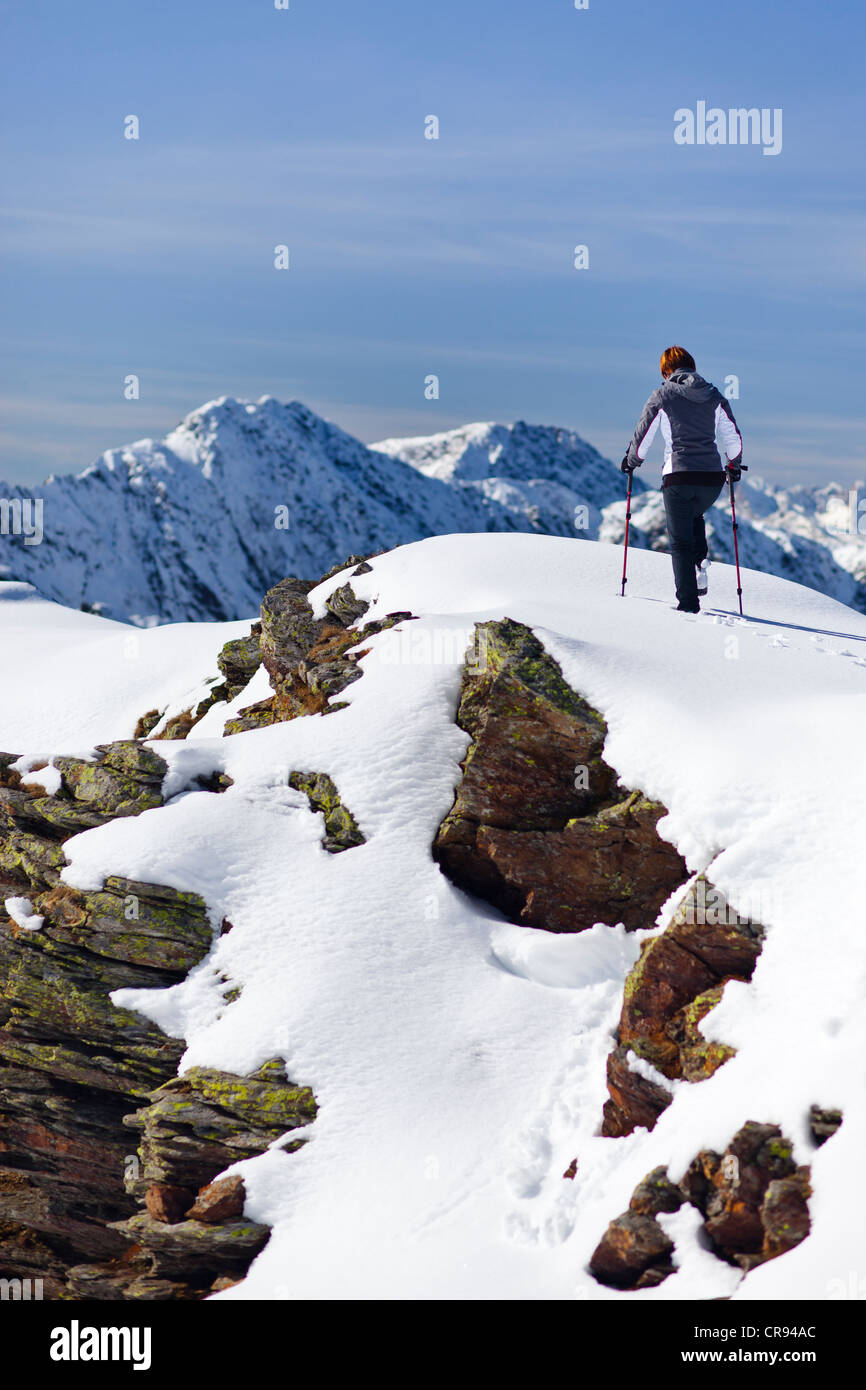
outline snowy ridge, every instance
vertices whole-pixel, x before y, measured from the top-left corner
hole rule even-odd
[[[436,537],[378,556],[353,585],[374,616],[409,609],[431,641],[401,644],[399,627],[366,639],[362,678],[346,690],[347,708],[221,739],[215,727],[157,747],[172,767],[169,803],[67,840],[67,883],[91,889],[110,872],[202,893],[214,917],[234,924],[184,983],[164,991],[123,991],[115,1001],[142,1011],[188,1043],[184,1061],[245,1072],[278,1053],[296,1081],[313,1087],[321,1107],[306,1146],[289,1156],[278,1147],[242,1164],[249,1216],[273,1224],[273,1235],[244,1282],[219,1298],[554,1298],[563,1299],[826,1298],[861,1260],[856,1204],[866,1115],[862,1086],[864,938],[858,872],[864,829],[860,737],[866,705],[866,618],[809,589],[748,571],[746,619],[733,617],[734,573],[717,565],[713,609],[694,618],[670,611],[668,559],[647,550],[635,552],[629,600],[618,598],[619,553],[605,545],[526,535]],[[659,831],[736,906],[759,901],[768,935],[751,984],[731,983],[704,1028],[739,1053],[701,1084],[675,1083],[673,1101],[654,1129],[614,1140],[598,1137],[605,1065],[627,975],[643,936],[611,923],[565,938],[514,926],[449,884],[431,858],[431,840],[452,799],[468,737],[455,724],[461,645],[433,638],[505,614],[532,627],[572,683],[608,720],[604,757],[623,779],[669,806]],[[798,1248],[744,1276],[700,1245],[694,1211],[662,1219],[676,1241],[677,1272],[656,1288],[629,1295],[598,1285],[585,1270],[591,1251],[645,1173],[663,1163],[676,1181],[699,1147],[722,1148],[745,1120],[779,1123],[812,1173],[812,1232]],[[285,782],[290,768],[320,769],[333,778],[367,842],[335,857],[321,849],[321,820]],[[114,626],[106,624],[102,683],[121,682],[116,709],[81,723],[79,742],[157,702],[145,685],[167,673],[117,669]],[[38,682],[62,610],[30,603],[32,624],[16,636]],[[47,692],[21,751],[45,756],[60,751]],[[806,1123],[811,1103],[842,1109],[842,1129],[816,1151]],[[194,776],[219,768],[234,780],[221,796],[189,789]],[[201,655],[181,657],[175,693],[209,673]],[[23,730],[27,693],[4,691],[0,714]],[[16,602],[0,603],[4,639],[11,650]],[[53,692],[57,710],[77,702],[75,667],[65,690]],[[346,573],[321,584],[311,597],[318,610]],[[96,641],[100,620],[75,614]],[[214,651],[225,634],[206,627]],[[227,1004],[225,978],[241,993]],[[577,1177],[561,1177],[577,1155]]]

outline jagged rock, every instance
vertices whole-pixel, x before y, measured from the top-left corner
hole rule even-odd
[[[611,1222],[590,1259],[589,1270],[600,1283],[622,1289],[652,1286],[672,1271],[671,1257],[674,1249],[673,1243],[653,1216],[629,1211]],[[652,1269],[656,1277],[645,1278]]]
[[[111,877],[99,892],[78,892],[59,881],[65,839],[83,829],[160,804],[165,762],[149,750],[128,741],[101,746],[96,762],[57,758],[62,776],[61,792],[51,797],[16,782],[9,755],[0,764],[0,881],[31,899],[44,924],[38,932],[21,931],[0,906],[0,1266],[10,1277],[31,1275],[35,1251],[49,1297],[61,1297],[67,1270],[82,1260],[109,1260],[124,1250],[124,1241],[107,1223],[130,1213],[134,1205],[124,1187],[124,1170],[133,1158],[122,1124],[124,1114],[147,1099],[154,1088],[175,1073],[184,1047],[140,1015],[112,1006],[108,993],[123,986],[151,988],[175,983],[206,954],[214,937],[204,904],[196,895]]]
[[[230,641],[224,645],[217,659],[217,663],[225,682],[225,693],[223,698],[229,701],[235,699],[246,687],[261,663],[261,621],[253,623],[249,636]]]
[[[3,1096],[0,1117],[0,1265],[12,1275],[28,1270],[20,1235],[22,1228],[38,1238],[49,1253],[39,1265],[52,1270],[55,1283],[76,1261],[109,1259],[124,1249],[121,1238],[107,1223],[130,1212],[132,1204],[124,1188],[124,1171],[131,1158],[122,1117],[176,1070],[184,1047],[138,1014],[112,1006],[108,992],[121,987],[152,987],[174,983],[208,951],[212,936],[203,902],[171,890],[110,879],[105,893],[81,894],[63,885],[35,897],[46,920],[40,932],[19,932],[0,914],[0,1092]],[[124,919],[124,890],[139,889],[139,920]]]
[[[288,784],[306,795],[312,810],[323,814],[326,832],[322,840],[323,847],[330,853],[338,853],[355,846],[365,843],[365,838],[359,829],[351,813],[342,802],[334,782],[326,774],[292,771],[289,775]]]
[[[144,810],[162,804],[162,782],[168,770],[167,763],[152,750],[133,740],[97,746],[98,761],[92,762],[76,758],[56,757],[53,765],[60,771],[63,791],[76,800],[95,810],[112,818],[139,814]]]
[[[143,1254],[149,1258],[149,1273],[152,1278],[179,1280],[188,1285],[208,1285],[219,1275],[244,1274],[255,1255],[264,1247],[270,1234],[269,1227],[240,1219],[212,1225],[188,1219],[170,1226],[155,1220],[146,1212],[139,1212],[123,1221],[110,1223],[113,1229],[142,1248]]]
[[[217,658],[217,664],[223,679],[215,678],[209,682],[210,688],[207,694],[194,705],[169,718],[164,728],[157,733],[152,732],[163,718],[160,710],[151,710],[139,718],[133,735],[136,740],[152,737],[156,740],[185,739],[191,730],[215,704],[233,700],[241,693],[261,663],[260,642],[261,623],[255,622],[248,636],[232,640],[225,644]]]
[[[810,1108],[809,1118],[810,1130],[813,1139],[816,1145],[820,1146],[833,1136],[841,1125],[843,1117],[841,1111],[837,1109],[825,1109],[813,1104]]]
[[[628,1048],[618,1044],[607,1057],[607,1081],[610,1098],[604,1105],[602,1134],[607,1137],[623,1137],[641,1127],[652,1130],[659,1115],[671,1102],[672,1096],[669,1090],[632,1069],[628,1061]]]
[[[244,708],[225,723],[224,732],[227,736],[308,714],[330,713],[345,706],[333,698],[361,675],[357,662],[364,653],[347,651],[367,637],[413,615],[397,612],[358,629],[355,625],[370,605],[356,597],[348,581],[326,600],[327,617],[315,619],[306,594],[319,582],[290,577],[273,586],[263,599],[260,621],[253,624],[249,636],[227,642],[217,658],[223,680],[212,684],[209,694],[196,705],[171,717],[157,734],[153,732],[161,718],[159,711],[150,711],[139,719],[135,732],[136,739],[151,737],[156,740],[183,739],[215,703],[234,700],[244,689],[263,661],[275,695]],[[359,558],[352,556],[346,565],[336,566],[332,573],[340,573]],[[353,573],[367,573],[371,567],[362,560]]]
[[[749,1121],[737,1133],[722,1156],[707,1150],[696,1156],[679,1186],[685,1196],[705,1217],[704,1229],[718,1256],[747,1270],[788,1250],[804,1239],[810,1228],[807,1199],[810,1194],[809,1168],[794,1164],[791,1145],[777,1125]]]
[[[800,1167],[792,1176],[772,1180],[767,1187],[760,1213],[764,1234],[761,1253],[764,1260],[773,1258],[793,1248],[803,1240],[810,1231],[810,1219],[807,1199],[811,1194],[808,1170]]]
[[[559,932],[575,932],[591,928],[597,921],[623,922],[629,930],[650,925],[661,904],[686,874],[684,860],[656,834],[656,825],[666,809],[634,792],[622,801],[591,816],[569,820],[562,830],[537,833],[505,830],[487,826],[479,827],[475,846],[486,856],[510,889],[517,891],[522,901],[519,918],[526,925]]]
[[[175,1225],[186,1215],[193,1203],[193,1194],[188,1190],[175,1185],[153,1183],[147,1189],[144,1200],[147,1212],[153,1220]]]
[[[662,1165],[651,1171],[636,1187],[629,1203],[629,1210],[645,1215],[655,1215],[661,1212],[670,1213],[680,1209],[685,1199],[682,1190],[670,1181],[666,1170]]]
[[[635,1188],[627,1212],[612,1221],[590,1260],[590,1272],[602,1283],[623,1289],[649,1288],[673,1272],[673,1246],[655,1220],[656,1213],[677,1211],[686,1200],[704,1216],[703,1229],[715,1254],[747,1271],[797,1246],[809,1232],[809,1168],[794,1165],[790,1146],[777,1125],[749,1122],[738,1131],[722,1156],[709,1150],[697,1153],[680,1184],[672,1184],[664,1167],[655,1168]]]
[[[112,1246],[110,1258],[76,1266],[69,1271],[69,1290],[74,1296],[140,1300],[202,1297],[218,1278],[229,1276],[234,1283],[268,1239],[269,1228],[242,1219],[245,1189],[238,1174],[213,1181],[226,1165],[264,1151],[273,1140],[312,1121],[317,1109],[311,1091],[288,1083],[282,1061],[274,1058],[248,1077],[197,1067],[150,1093],[146,1107],[121,1119],[124,1125],[143,1132],[135,1164],[127,1170],[126,1192],[145,1204],[144,1210],[107,1223],[109,1238],[128,1244],[121,1254]],[[299,1148],[303,1140],[284,1145],[285,1152]]]
[[[670,891],[687,876],[686,865],[674,848],[659,838],[655,827],[666,808],[622,787],[601,756],[607,729],[602,717],[567,685],[558,666],[527,627],[508,619],[476,625],[475,659],[465,665],[456,722],[472,737],[453,806],[437,832],[432,852],[446,874],[461,887],[488,900],[515,921],[553,931],[580,931],[600,921],[624,921],[628,928],[650,926]]]
[[[704,1228],[718,1253],[736,1262],[739,1255],[754,1255],[761,1252],[765,1233],[761,1215],[762,1202],[771,1180],[792,1176],[797,1170],[791,1155],[791,1144],[783,1138],[779,1126],[748,1122],[735,1135],[713,1176],[706,1202],[706,1220]]]
[[[224,728],[225,736],[267,726],[279,721],[273,696],[265,700],[241,709],[235,717],[226,721]]]
[[[134,1012],[112,1006],[108,995],[116,989],[165,986],[183,977],[208,951],[215,935],[201,898],[166,887],[110,876],[99,891],[77,891],[60,881],[64,840],[75,833],[161,805],[167,763],[139,740],[160,722],[157,710],[140,719],[136,738],[99,746],[95,759],[56,758],[62,786],[54,796],[34,784],[22,785],[15,754],[0,754],[0,898],[27,896],[44,920],[39,932],[24,932],[0,906],[0,1266],[6,1278],[40,1274],[48,1297],[141,1300],[189,1299],[236,1282],[268,1237],[268,1229],[242,1219],[243,1185],[238,1177],[217,1178],[225,1167],[312,1123],[317,1106],[310,1089],[290,1083],[278,1058],[245,1078],[198,1067],[177,1077],[183,1045]],[[345,584],[332,599],[333,614],[314,622],[308,604],[272,605],[269,631],[276,662],[319,706],[357,675],[357,654],[346,653],[365,636],[412,615],[395,613],[359,632],[349,625],[365,610]],[[162,737],[183,737],[217,699],[236,698],[259,664],[259,625],[247,637],[226,645],[219,660],[223,678],[196,707],[169,720]],[[326,819],[325,847],[337,852],[363,840],[329,777],[299,773],[295,779]],[[277,684],[266,718],[292,717]],[[218,773],[198,781],[208,791],[223,791],[232,780]],[[129,1127],[142,1131],[139,1153],[130,1153]],[[288,1153],[303,1145],[301,1137],[282,1144]],[[305,587],[291,581],[285,586],[297,596]]]
[[[151,1269],[150,1257],[139,1251],[131,1259],[126,1257],[104,1265],[78,1265],[69,1269],[63,1297],[79,1300],[149,1302],[187,1301],[202,1297],[202,1291],[185,1282],[151,1276],[144,1271]]]
[[[274,1059],[246,1078],[197,1066],[167,1081],[152,1094],[148,1106],[124,1118],[124,1124],[140,1131],[141,1174],[127,1182],[128,1190],[140,1196],[151,1183],[167,1183],[198,1191],[230,1164],[264,1151],[272,1141],[286,1133],[312,1123],[317,1109],[311,1090],[289,1083],[280,1059]],[[288,1152],[300,1146],[302,1138],[285,1146]]]
[[[313,584],[290,577],[267,591],[261,608],[261,656],[275,693],[271,705],[272,720],[266,721],[265,701],[242,712],[243,717],[269,723],[315,713],[330,713],[344,706],[332,699],[362,674],[357,663],[363,651],[348,652],[369,636],[413,617],[409,612],[392,613],[359,629],[354,625],[370,605],[356,598],[348,582],[326,601],[327,618],[315,619],[307,595]],[[238,719],[225,732],[241,732]]]
[[[731,911],[717,890],[701,875],[680,900],[665,931],[642,945],[640,957],[626,981],[617,1037],[618,1047],[608,1060],[609,1100],[605,1103],[602,1134],[621,1137],[640,1125],[652,1128],[658,1113],[670,1103],[670,1096],[652,1082],[628,1072],[625,1056],[630,1049],[669,1079],[697,1082],[709,1076],[733,1054],[733,1049],[719,1042],[709,1042],[700,1031],[699,1023],[720,999],[727,980],[750,980],[762,946],[763,928]],[[713,908],[707,912],[708,887]]]
[[[679,1186],[686,1200],[705,1214],[716,1174],[721,1163],[721,1155],[711,1150],[701,1150],[692,1160]]]
[[[238,1175],[231,1175],[216,1180],[200,1190],[192,1206],[187,1213],[190,1220],[195,1220],[210,1224],[216,1224],[243,1216],[245,1197],[245,1189],[243,1179]]]
[[[96,955],[184,974],[206,954],[213,940],[213,931],[204,902],[198,895],[110,875],[99,892],[80,892],[62,884],[35,899],[36,911],[46,914],[45,932],[51,939],[80,945]]]

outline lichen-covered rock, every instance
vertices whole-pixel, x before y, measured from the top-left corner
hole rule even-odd
[[[602,1134],[618,1138],[641,1126],[652,1127],[658,1114],[671,1101],[662,1088],[627,1070],[626,1054],[630,1049],[668,1079],[698,1082],[708,1077],[734,1053],[732,1047],[705,1039],[699,1024],[720,999],[727,980],[750,980],[762,946],[764,927],[736,914],[702,875],[689,888],[677,906],[665,931],[642,945],[640,957],[626,980],[621,1015],[616,1035],[618,1047],[608,1060],[609,1099],[605,1104]]]
[[[333,698],[362,674],[357,663],[363,652],[350,650],[369,636],[413,616],[408,613],[394,613],[358,629],[355,625],[369,606],[365,601],[357,599],[348,583],[340,587],[326,602],[327,617],[315,619],[307,595],[313,584],[290,577],[276,585],[264,597],[261,612],[261,653],[274,693],[271,709],[274,722],[317,713],[328,714],[343,706]],[[265,710],[259,705],[255,717],[262,720]],[[241,731],[234,726],[226,733]],[[247,718],[253,716],[251,710],[244,713]]]
[[[217,659],[218,667],[224,678],[225,686],[224,698],[229,701],[235,699],[246,687],[261,663],[261,621],[253,624],[249,636],[232,640],[225,644]]]
[[[634,792],[613,807],[608,807],[591,816],[570,819],[561,830],[542,832],[509,831],[487,826],[479,827],[475,846],[485,854],[510,890],[517,892],[522,900],[518,919],[526,925],[558,932],[577,932],[591,928],[597,921],[623,922],[628,930],[651,925],[655,913],[686,873],[684,861],[656,832],[657,823],[666,809]]]
[[[146,1273],[153,1279],[177,1280],[191,1289],[210,1285],[218,1275],[243,1275],[254,1257],[266,1245],[271,1228],[243,1219],[230,1220],[220,1224],[208,1224],[188,1219],[170,1226],[153,1219],[147,1212],[140,1212],[123,1221],[111,1223],[112,1228],[140,1248],[139,1265],[145,1262]]]
[[[312,1123],[317,1107],[311,1090],[291,1084],[279,1059],[273,1059],[247,1078],[197,1066],[170,1080],[153,1092],[147,1106],[125,1117],[124,1124],[141,1132],[139,1151],[141,1162],[137,1174],[128,1180],[128,1191],[141,1196],[152,1183],[166,1183],[197,1191],[230,1164],[264,1151],[274,1139]],[[304,1141],[300,1138],[285,1146],[289,1152]]]
[[[242,708],[235,717],[229,719],[225,722],[224,731],[225,736],[268,726],[279,721],[274,702],[274,696],[253,705]]]
[[[666,808],[622,787],[602,756],[607,727],[601,716],[567,685],[558,666],[529,629],[510,619],[477,624],[474,651],[464,670],[456,721],[471,737],[453,806],[437,831],[433,851],[444,872],[459,886],[490,901],[514,921],[553,931],[581,931],[600,921],[623,922],[630,928],[651,926],[663,901],[687,875],[685,863],[673,847],[659,837],[655,826]]]
[[[55,757],[54,766],[60,771],[63,791],[75,800],[110,818],[140,814],[143,810],[162,805],[162,784],[168,768],[164,760],[149,748],[134,740],[128,740],[97,747],[98,761],[92,762],[77,758]]]
[[[126,1171],[137,1162],[122,1122],[124,1115],[147,1100],[153,1089],[175,1074],[184,1047],[142,1016],[111,1004],[109,992],[124,987],[151,988],[174,984],[209,951],[214,934],[202,899],[165,887],[110,877],[99,892],[79,892],[60,882],[64,842],[71,834],[160,804],[165,762],[149,750],[129,741],[98,748],[96,760],[58,759],[63,785],[55,796],[20,782],[8,756],[0,762],[0,900],[0,1264],[6,1277],[43,1276],[47,1298],[66,1296],[67,1271],[78,1262],[120,1258],[126,1245],[109,1223],[135,1209],[124,1185]],[[28,896],[44,923],[38,932],[22,931],[1,906],[5,896]]]
[[[61,1284],[69,1267],[83,1260],[105,1260],[123,1251],[122,1238],[106,1223],[129,1212],[132,1204],[124,1188],[124,1173],[132,1157],[122,1124],[123,1116],[176,1070],[184,1046],[138,1014],[112,1006],[108,991],[123,987],[151,987],[175,983],[189,967],[190,941],[179,943],[184,967],[172,970],[164,957],[161,968],[123,958],[124,951],[112,953],[107,922],[100,925],[100,954],[73,937],[86,935],[81,921],[71,929],[63,915],[71,901],[73,923],[82,906],[70,889],[38,898],[46,914],[40,932],[18,932],[4,915],[0,920],[0,1156],[0,1264],[9,1276],[28,1274],[27,1240],[37,1239],[46,1252],[39,1261],[50,1273],[53,1288]]]
[[[322,773],[307,773],[292,771],[288,779],[289,785],[305,794],[313,811],[322,813],[325,823],[325,834],[322,840],[323,847],[330,853],[338,853],[364,843],[365,839],[348,808],[343,804],[336,786],[330,777]]]

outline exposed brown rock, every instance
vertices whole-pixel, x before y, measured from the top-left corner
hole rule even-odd
[[[796,1247],[811,1229],[807,1198],[811,1195],[808,1167],[796,1167],[791,1156],[791,1146],[777,1125],[747,1122],[736,1134],[723,1155],[704,1150],[695,1157],[679,1185],[672,1184],[664,1167],[656,1168],[636,1186],[627,1212],[612,1221],[590,1260],[590,1272],[602,1283],[624,1289],[636,1289],[656,1284],[673,1272],[673,1246],[655,1220],[657,1213],[678,1211],[685,1200],[705,1217],[703,1228],[717,1256],[747,1271]]]
[[[155,1220],[174,1225],[186,1215],[193,1203],[193,1194],[187,1189],[172,1185],[155,1183],[149,1186],[145,1194],[145,1204],[148,1214]]]
[[[659,1114],[671,1103],[672,1096],[670,1091],[630,1068],[628,1061],[628,1048],[617,1045],[607,1057],[607,1081],[610,1098],[605,1104],[602,1134],[608,1137],[622,1137],[638,1128],[653,1129]]]
[[[673,1242],[664,1232],[654,1216],[629,1211],[611,1222],[591,1258],[589,1268],[594,1277],[601,1283],[620,1289],[651,1286],[672,1271],[671,1258],[674,1248]],[[643,1279],[651,1269],[655,1271],[656,1278]]]
[[[629,1209],[640,1214],[651,1215],[674,1212],[680,1209],[685,1199],[682,1190],[671,1182],[664,1167],[660,1166],[651,1171],[635,1189],[629,1204]]]
[[[211,1224],[215,1224],[242,1216],[244,1211],[245,1191],[243,1179],[238,1175],[232,1175],[216,1180],[200,1190],[193,1205],[188,1210],[189,1219]]]
[[[295,579],[286,579],[267,592],[261,608],[261,656],[274,692],[273,699],[241,712],[245,719],[255,718],[256,725],[318,713],[330,713],[344,706],[333,698],[362,674],[358,664],[362,651],[348,651],[373,634],[413,617],[407,612],[394,613],[359,628],[355,625],[369,605],[356,598],[348,582],[327,598],[325,618],[315,619],[307,594],[314,585]],[[239,731],[235,724],[228,732]]]
[[[607,1063],[610,1098],[605,1104],[602,1133],[616,1138],[640,1126],[652,1127],[657,1116],[671,1101],[662,1088],[628,1071],[625,1054],[631,1050],[671,1080],[701,1081],[714,1073],[734,1052],[729,1046],[705,1039],[698,1025],[719,1000],[728,979],[749,980],[762,946],[763,927],[737,915],[702,875],[691,885],[677,907],[665,932],[643,943],[640,957],[627,978],[617,1036],[618,1047]]]
[[[492,902],[512,920],[553,931],[580,931],[600,921],[623,921],[629,929],[652,924],[663,901],[688,874],[678,852],[657,835],[656,825],[666,808],[622,787],[602,756],[607,727],[600,715],[567,685],[558,666],[527,627],[508,619],[476,625],[475,657],[465,666],[456,721],[472,738],[452,808],[437,831],[433,853],[445,873],[461,887]]]

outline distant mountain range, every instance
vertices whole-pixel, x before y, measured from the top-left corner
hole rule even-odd
[[[17,507],[41,501],[41,542],[16,533],[0,536],[0,579],[28,580],[50,599],[142,625],[168,621],[239,618],[257,613],[262,591],[287,574],[316,578],[351,554],[370,553],[435,534],[508,530],[622,542],[626,480],[617,467],[571,430],[525,424],[478,423],[425,438],[391,439],[367,446],[296,401],[285,405],[268,396],[250,403],[225,396],[194,411],[161,441],[147,439],[105,453],[83,473],[50,479],[36,490],[0,484],[3,530],[16,529]],[[774,489],[754,479],[738,488],[741,563],[809,585],[866,613],[866,536],[851,534],[847,490],[838,487]],[[659,550],[667,548],[661,495],[636,475],[630,543]],[[711,553],[723,561],[733,557],[730,519],[724,497],[711,518]],[[657,482],[657,464],[644,466],[648,483]]]

